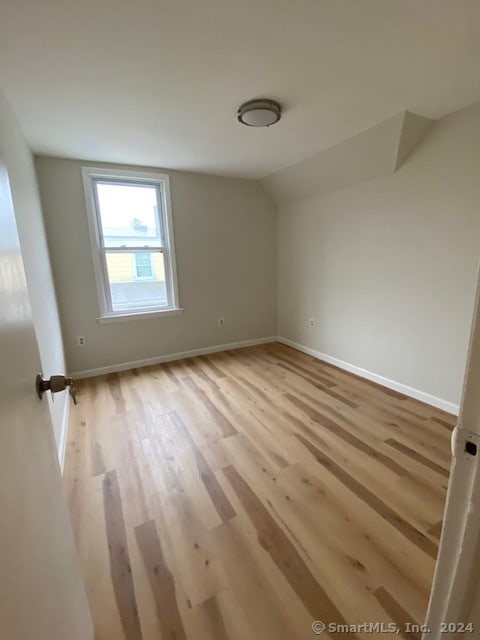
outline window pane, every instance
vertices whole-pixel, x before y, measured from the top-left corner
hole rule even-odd
[[[115,183],[98,180],[95,184],[96,188],[101,226],[106,247],[137,246],[162,246],[163,241],[158,222],[157,208],[158,204],[157,197],[158,191],[155,185],[132,183]]]
[[[164,258],[161,252],[116,252],[106,252],[106,259],[109,285],[112,303],[112,311],[122,311],[161,308],[169,306],[166,284]]]

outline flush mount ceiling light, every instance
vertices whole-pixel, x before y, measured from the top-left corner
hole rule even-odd
[[[279,103],[273,100],[261,98],[248,101],[244,103],[238,108],[237,115],[238,121],[248,126],[255,127],[267,127],[279,121],[281,116],[281,107]]]

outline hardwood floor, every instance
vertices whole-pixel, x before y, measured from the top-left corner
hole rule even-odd
[[[332,624],[397,623],[404,638],[421,637],[403,625],[424,621],[440,533],[450,459],[449,440],[454,417],[277,343],[190,359],[86,380],[79,384],[79,404],[72,410],[65,478],[77,546],[96,629],[95,640],[294,640],[315,637],[311,629],[314,620]],[[345,629],[321,636],[334,639],[388,637],[395,634]]]

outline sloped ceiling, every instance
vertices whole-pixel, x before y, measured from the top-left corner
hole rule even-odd
[[[13,107],[30,144],[36,153],[141,164],[254,178],[268,175],[304,160],[407,110],[431,120],[480,100],[480,4],[478,0],[206,0],[17,0],[3,3],[0,18],[0,86]],[[267,129],[250,129],[237,123],[235,115],[239,103],[261,95],[281,101],[285,115],[277,125]]]
[[[393,173],[402,165],[431,128],[433,121],[409,112],[403,112],[367,130],[288,168],[278,171],[260,181],[276,202],[280,203],[303,199],[341,189],[361,182]]]

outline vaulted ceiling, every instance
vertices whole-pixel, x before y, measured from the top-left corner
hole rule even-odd
[[[259,178],[308,158],[405,110],[433,120],[480,99],[480,0],[152,0],[17,0],[3,3],[0,16],[0,86],[15,111],[29,143],[37,153]],[[236,107],[245,100],[266,96],[280,101],[285,109],[281,122],[267,129],[246,128],[236,121]]]

